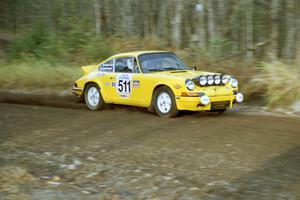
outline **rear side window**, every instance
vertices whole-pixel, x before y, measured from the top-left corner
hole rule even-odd
[[[140,68],[139,70],[138,64],[136,59],[132,57],[127,57],[125,58],[119,58],[115,59],[115,72],[128,73],[140,73]]]
[[[110,60],[104,63],[99,66],[99,71],[106,72],[112,72],[113,70],[113,60]]]
[[[115,61],[115,72],[130,73],[132,73],[133,64],[132,61],[133,63],[133,58],[127,57],[129,58],[117,58]]]

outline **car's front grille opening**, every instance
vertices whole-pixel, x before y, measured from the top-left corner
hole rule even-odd
[[[230,101],[220,101],[218,102],[212,102],[211,105],[211,110],[215,110],[222,109],[226,108],[230,106]]]

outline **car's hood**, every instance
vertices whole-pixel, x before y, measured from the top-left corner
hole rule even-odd
[[[175,77],[187,79],[192,79],[201,75],[208,75],[212,74],[213,75],[218,73],[206,72],[202,71],[184,70],[173,70],[175,71],[172,71],[156,72],[150,74],[156,76],[172,77],[176,78]]]

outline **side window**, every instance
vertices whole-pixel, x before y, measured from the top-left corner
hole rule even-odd
[[[126,58],[117,58],[115,62],[115,72],[132,73],[140,73],[140,71],[137,62],[135,58],[128,57]]]
[[[104,63],[99,66],[99,71],[106,72],[112,72],[113,70],[113,59]]]
[[[117,58],[115,61],[115,72],[128,73],[133,73],[134,71],[134,59],[130,57],[126,57],[128,58]]]

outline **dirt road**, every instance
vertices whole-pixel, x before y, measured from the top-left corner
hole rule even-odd
[[[85,109],[68,109],[38,106],[6,104],[2,103],[0,109],[0,199],[124,199],[258,199],[300,199],[300,120],[296,118],[245,115],[238,112],[228,112],[221,116],[213,116],[205,113],[195,114],[188,114],[172,119],[163,119],[142,110],[121,107],[117,107],[98,112],[92,112]]]

